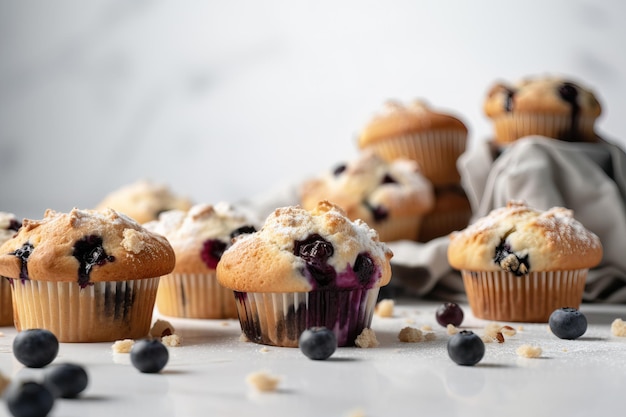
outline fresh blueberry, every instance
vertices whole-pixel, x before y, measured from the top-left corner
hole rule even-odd
[[[57,356],[59,349],[59,342],[55,335],[50,331],[43,329],[26,329],[17,334],[13,342],[13,352],[16,359],[24,365],[30,368],[41,368],[51,363]]]
[[[446,302],[439,306],[435,313],[436,321],[442,326],[446,328],[448,324],[452,324],[456,327],[460,326],[463,320],[464,316],[463,310],[461,308],[458,304],[451,302]]]
[[[136,342],[131,349],[130,354],[131,362],[135,368],[144,373],[159,373],[165,366],[169,359],[169,353],[167,348],[159,339],[143,339]]]
[[[478,363],[483,358],[485,351],[485,345],[481,338],[473,332],[468,330],[464,330],[452,336],[448,341],[447,346],[448,353],[451,359],[457,364],[467,366],[472,366]]]
[[[53,365],[46,369],[44,376],[43,383],[56,397],[69,398],[76,398],[81,392],[85,390],[88,384],[88,375],[85,369],[81,365],[70,363],[62,363],[64,364]]]
[[[587,320],[584,314],[575,308],[567,307],[556,309],[549,317],[549,326],[554,335],[562,339],[568,339],[573,340],[578,338],[586,332],[587,328]]]
[[[215,269],[218,263],[227,247],[227,243],[224,242],[218,239],[208,239],[203,243],[203,247],[200,255],[206,266],[211,269]]]
[[[52,393],[44,385],[31,381],[23,381],[11,384],[8,388],[4,396],[8,408],[11,414],[15,417],[46,417],[54,405],[54,398]]]
[[[304,355],[313,360],[324,360],[330,357],[335,351],[338,344],[336,335],[330,330],[324,327],[314,327],[304,330],[299,339],[299,347]]]

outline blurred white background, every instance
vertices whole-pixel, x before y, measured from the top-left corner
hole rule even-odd
[[[626,146],[626,55],[624,51],[626,4],[620,0],[500,1],[496,0],[412,1],[169,1],[126,0],[106,1],[0,1],[0,210],[39,219],[47,207],[63,211],[94,206],[106,193],[143,177],[170,185],[175,192],[203,202],[234,201],[249,198],[318,173],[356,155],[356,134],[387,99],[425,98],[433,107],[455,113],[470,127],[470,145],[489,137],[492,128],[482,111],[483,97],[495,79],[514,81],[523,76],[541,73],[564,74],[595,90],[605,110],[598,123],[600,135]]]

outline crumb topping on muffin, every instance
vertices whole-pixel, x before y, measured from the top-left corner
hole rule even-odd
[[[504,270],[519,275],[524,275],[532,271],[571,270],[589,268],[599,264],[603,253],[600,239],[575,219],[571,210],[561,207],[554,207],[544,212],[530,208],[524,202],[512,201],[505,207],[496,209],[463,230],[450,234],[450,243],[447,256],[452,267],[465,270],[486,271]]]
[[[340,207],[327,201],[322,201],[312,210],[306,210],[299,206],[280,207],[269,215],[259,232],[237,236],[232,246],[225,251],[217,267],[217,278],[222,285],[237,291],[256,292],[306,292],[316,289],[343,289],[370,288],[387,284],[391,277],[390,261],[393,252],[383,243],[379,241],[377,232],[361,220],[351,221]]]
[[[174,266],[175,259],[173,250],[165,238],[150,232],[128,217],[111,209],[98,210],[83,210],[75,208],[68,213],[62,213],[48,209],[41,220],[25,219],[17,234],[0,246],[0,275],[15,279],[30,279],[46,281],[75,281],[83,288],[91,282],[108,281],[116,281],[157,277],[170,272]]]
[[[239,235],[256,231],[260,223],[253,214],[246,212],[234,205],[224,202],[220,202],[214,205],[201,203],[193,206],[188,211],[172,210],[161,213],[158,220],[153,221],[143,224],[145,228],[166,237],[172,246],[176,255],[177,262],[174,272],[179,273],[189,273],[214,269],[219,261],[223,252],[231,245],[233,239]]]
[[[434,204],[434,193],[432,184],[421,174],[417,162],[406,159],[399,159],[389,163],[371,151],[363,151],[358,158],[342,164],[318,177],[304,182],[300,190],[301,201],[304,208],[311,209],[321,200],[328,200],[341,207],[351,219],[361,219],[373,226],[394,217],[422,215],[430,210]]]

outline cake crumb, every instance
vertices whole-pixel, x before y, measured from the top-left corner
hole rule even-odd
[[[394,300],[390,299],[383,299],[377,303],[375,308],[375,312],[377,316],[386,318],[393,317],[394,310],[395,304]]]
[[[239,337],[239,341],[242,342],[250,342],[249,338],[244,334],[246,333],[241,333]]]
[[[542,349],[538,346],[534,346],[528,345],[525,344],[517,348],[516,352],[518,356],[519,356],[527,358],[536,358],[540,357],[542,353]]]
[[[398,339],[402,342],[409,343],[415,343],[424,341],[424,336],[421,330],[415,328],[409,327],[405,327],[400,331],[398,335]]]
[[[415,324],[415,320],[411,318],[408,317],[404,319],[405,323],[410,324]]]
[[[170,347],[176,347],[180,346],[182,342],[182,338],[177,334],[170,334],[172,335],[167,335],[162,337],[161,340],[164,345]]]
[[[433,331],[432,326],[428,325],[423,325],[421,328],[422,331]]]
[[[171,335],[175,333],[174,326],[170,322],[161,319],[157,319],[150,330],[150,335],[153,337],[162,337]]]
[[[496,322],[492,322],[485,325],[484,332],[481,338],[485,343],[495,342],[500,343],[504,343],[505,341],[503,330],[508,333],[515,332],[515,330],[509,326],[504,326],[501,324]]]
[[[251,386],[257,390],[261,392],[269,392],[276,391],[281,378],[273,375],[265,371],[259,371],[248,374],[246,378],[246,382]]]
[[[520,325],[518,326],[517,327],[517,331],[523,331],[524,329],[525,328],[521,325]]]
[[[363,409],[359,408],[352,410],[345,416],[348,417],[366,417],[366,415]]]
[[[622,337],[626,337],[626,322],[620,318],[617,318],[612,322],[611,327],[611,334],[615,336]]]
[[[506,336],[509,337],[514,336],[517,332],[513,327],[506,325],[502,327],[500,331]]]
[[[433,332],[428,332],[424,334],[424,340],[427,341],[431,341],[436,340],[436,334]]]
[[[125,339],[121,340],[116,340],[112,346],[113,351],[116,353],[129,353],[131,349],[134,344],[134,340],[132,339]]]
[[[457,327],[452,324],[448,324],[446,327],[447,334],[450,335],[454,335],[458,333],[458,331]]]
[[[230,326],[230,323],[227,321],[222,321],[220,324],[221,326],[226,327]]]
[[[379,346],[379,343],[373,330],[369,328],[365,328],[357,337],[355,341],[355,345],[360,348],[371,348]]]
[[[259,352],[264,353],[266,353],[270,351],[268,347],[265,346],[261,348],[260,347]]]

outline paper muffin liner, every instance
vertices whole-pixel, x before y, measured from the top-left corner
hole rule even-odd
[[[380,241],[387,242],[402,240],[416,240],[419,235],[423,219],[423,215],[414,215],[416,216],[404,217],[389,217],[381,222],[376,222],[369,225],[378,232]]]
[[[104,282],[94,282],[81,289],[77,282],[62,282],[12,279],[12,289],[15,318],[15,326],[18,331],[31,328],[41,328],[52,331],[60,342],[105,342],[123,339],[138,339],[148,335],[151,324],[159,278]]]
[[[14,326],[11,285],[7,278],[0,276],[0,326]]]
[[[506,114],[493,120],[495,132],[495,142],[502,144],[508,144],[526,136],[539,135],[551,138],[573,141],[596,141],[596,136],[594,130],[595,118],[591,117],[579,117],[577,125],[577,130],[575,133],[578,137],[571,138],[572,119],[570,115],[530,114]]]
[[[511,273],[503,271],[491,272],[461,271],[465,289],[472,312],[476,317],[487,320],[521,322],[534,322],[539,323],[548,322],[549,317],[554,310],[564,307],[579,308],[584,290],[588,269],[574,270],[533,272],[524,276],[517,276]]]
[[[461,180],[456,164],[458,157],[466,150],[467,135],[464,131],[446,130],[431,131],[383,139],[368,145],[385,160],[390,161],[401,158],[406,158],[414,160],[419,164],[422,174],[435,186],[451,184],[456,184]]]
[[[194,274],[172,274],[162,277],[158,289],[156,301],[157,308],[160,313],[167,316],[190,318],[213,319],[237,318],[237,309],[232,290],[223,287],[217,282],[215,271],[206,273]]]
[[[300,334],[308,328],[322,326],[332,330],[337,337],[338,346],[352,346],[362,330],[370,326],[379,291],[378,287],[370,289],[340,290],[319,290],[306,293],[271,293],[235,292],[240,323],[243,332],[250,341],[261,344],[286,347],[297,347]]]

